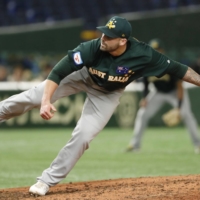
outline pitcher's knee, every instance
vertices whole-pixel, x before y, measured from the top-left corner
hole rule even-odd
[[[77,145],[83,149],[81,150],[87,150],[89,147],[90,141],[91,143],[92,138],[87,136],[86,134],[84,135],[85,134],[80,134],[76,140],[78,144]]]
[[[7,106],[5,102],[0,102],[0,122],[3,122],[7,120],[8,118],[9,120],[9,116],[11,112],[10,111]]]
[[[86,137],[82,137],[81,139],[81,143],[84,149],[87,150],[89,147],[89,145],[91,141],[90,139]]]
[[[8,108],[8,103],[6,101],[2,101],[1,103],[0,101],[0,111],[1,115],[4,114],[5,115],[10,113],[9,109]]]

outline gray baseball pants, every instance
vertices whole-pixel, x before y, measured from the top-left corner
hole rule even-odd
[[[147,127],[149,121],[165,103],[171,104],[173,107],[177,107],[178,102],[177,98],[177,94],[175,90],[169,93],[163,93],[155,91],[152,91],[148,94],[147,99],[147,105],[148,106],[139,108],[138,112],[137,112],[133,133],[133,137],[131,138],[130,145],[133,145],[135,149],[140,148],[141,144],[142,137],[146,127]],[[200,143],[198,127],[196,120],[191,110],[189,96],[188,97],[188,92],[185,88],[184,93],[183,101],[181,107],[181,116],[190,136],[192,142],[194,146],[199,146],[200,144]]]
[[[45,169],[40,177],[36,178],[42,181],[51,186],[55,185],[65,178],[70,171],[74,166],[79,159],[83,154],[85,150],[89,149],[89,144],[93,139],[105,126],[109,120],[118,104],[119,104],[119,100],[124,90],[119,90],[112,92],[108,92],[103,90],[94,83],[91,78],[86,68],[82,68],[82,69],[71,74],[62,80],[59,86],[55,92],[52,98],[52,103],[61,98],[84,91],[87,95],[83,108],[81,116],[74,130],[73,130],[71,139],[68,142],[60,151],[55,159],[54,159],[49,168]],[[40,106],[44,88],[45,84],[45,81],[38,86],[16,95],[12,96],[4,101],[0,102],[0,123],[8,119],[13,117],[18,116],[32,109]]]

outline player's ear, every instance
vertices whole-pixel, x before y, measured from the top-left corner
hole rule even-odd
[[[122,46],[126,44],[127,43],[127,39],[125,38],[121,38],[120,41],[119,45],[120,44]]]

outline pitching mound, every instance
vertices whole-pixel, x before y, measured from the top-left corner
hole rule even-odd
[[[37,197],[31,196],[28,192],[29,187],[22,188],[18,188],[4,189],[0,190],[0,199],[3,200],[62,200],[129,200],[190,200],[200,200],[200,175],[189,175],[187,176],[181,176],[159,177],[148,177],[125,179],[108,180],[85,182],[74,183],[64,184],[59,184],[51,188],[49,193],[45,196],[41,197]]]

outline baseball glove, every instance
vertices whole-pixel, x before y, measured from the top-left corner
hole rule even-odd
[[[178,108],[174,108],[170,110],[166,113],[162,115],[162,119],[165,124],[170,127],[178,125],[181,121],[180,110]]]

